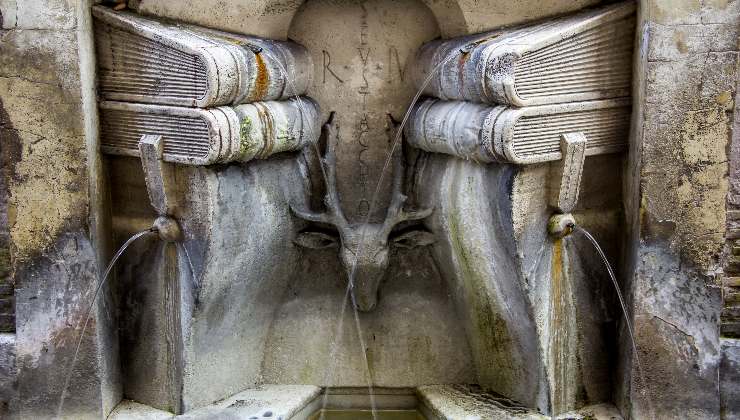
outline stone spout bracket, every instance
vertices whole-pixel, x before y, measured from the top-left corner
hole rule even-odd
[[[575,208],[578,198],[585,159],[585,153],[587,141],[586,136],[581,132],[560,134],[560,145],[563,158],[555,167],[557,176],[553,176],[553,182],[559,182],[556,189],[557,195],[554,205],[557,209],[557,213],[552,216],[548,223],[548,234],[554,238],[562,238],[572,233],[576,225],[575,219],[571,213]]]
[[[565,214],[570,213],[574,210],[577,203],[582,177],[587,140],[585,135],[581,132],[573,132],[560,135],[560,147],[563,158],[557,165],[557,169],[560,176],[557,199],[555,206],[560,213]]]
[[[173,167],[163,161],[163,141],[161,135],[143,135],[138,144],[148,195],[152,206],[159,216],[154,222],[153,227],[159,234],[161,240],[168,242],[174,242],[182,239],[182,232],[178,223],[172,216],[175,207],[175,203],[172,195],[167,193],[172,191],[174,183],[173,178]]]

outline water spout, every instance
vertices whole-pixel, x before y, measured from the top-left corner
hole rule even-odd
[[[82,341],[88,325],[91,313],[97,298],[117,261],[130,245],[140,238],[152,233],[159,232],[158,228],[155,223],[155,226],[135,234],[126,241],[117,251],[109,263],[101,279],[98,283],[91,301],[85,313],[84,320],[75,349],[65,380],[62,390],[55,418],[60,418],[66,396],[66,393],[69,386],[74,368],[80,349]]]
[[[640,359],[638,350],[636,344],[633,327],[628,314],[627,307],[615,274],[604,252],[596,240],[588,231],[574,223],[573,229],[585,236],[592,245],[599,255],[609,275],[619,300],[628,333],[643,389],[646,399],[651,418],[655,418],[653,406],[651,398],[647,389],[647,383],[644,376],[644,371]]]

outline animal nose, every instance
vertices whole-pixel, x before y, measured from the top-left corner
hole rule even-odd
[[[356,309],[362,312],[367,312],[372,311],[376,307],[377,303],[377,294],[375,293],[368,294],[360,293],[355,293],[355,305]]]

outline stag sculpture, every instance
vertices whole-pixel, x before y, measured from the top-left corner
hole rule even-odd
[[[314,249],[338,246],[341,262],[347,273],[355,306],[358,310],[369,311],[375,308],[378,298],[378,289],[388,267],[391,244],[405,248],[428,245],[434,243],[434,237],[430,232],[417,228],[404,229],[401,233],[393,231],[401,222],[420,220],[427,217],[432,213],[432,209],[409,211],[403,210],[407,197],[401,192],[404,182],[404,165],[402,153],[394,153],[394,177],[392,183],[392,195],[385,219],[382,223],[349,223],[341,208],[336,179],[336,145],[339,140],[339,128],[332,114],[322,130],[326,140],[326,151],[320,162],[322,166],[326,188],[324,203],[326,210],[322,212],[309,211],[291,206],[293,213],[304,220],[330,226],[336,229],[337,234],[333,235],[320,231],[307,230],[299,233],[294,241],[297,245]],[[387,130],[391,140],[394,136],[398,127],[389,115]]]

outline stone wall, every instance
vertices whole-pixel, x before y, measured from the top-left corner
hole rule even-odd
[[[736,89],[734,123],[730,152],[730,163],[729,186],[727,201],[727,230],[726,234],[727,244],[723,284],[723,307],[721,319],[721,334],[726,337],[740,338],[740,108],[737,104],[740,100],[740,89]],[[740,85],[740,76],[736,82]]]
[[[94,81],[89,1],[0,0],[0,134],[3,146],[3,167],[7,175],[7,235],[13,254],[11,271],[15,282],[16,317],[15,358],[17,369],[18,412],[20,418],[46,418],[56,412],[79,334],[80,322],[91,298],[90,287],[99,278],[98,257],[106,250],[96,245],[99,209],[94,197],[100,197],[96,137]],[[72,378],[62,418],[99,418],[121,399],[114,377],[116,369],[115,351],[104,351],[111,341],[110,317],[99,307],[94,312]]]
[[[10,242],[8,222],[8,184],[10,173],[10,149],[5,141],[0,141],[0,332],[15,332],[15,324],[14,287],[11,275],[11,261]],[[0,114],[0,138],[5,138],[13,133],[5,129],[7,122],[4,114]]]
[[[635,77],[635,111],[629,164],[626,174],[626,206],[630,227],[625,271],[642,373],[634,356],[627,364],[632,372],[624,375],[631,383],[622,383],[621,411],[632,418],[650,418],[653,411],[661,418],[719,418],[718,372],[721,352],[718,327],[720,314],[728,171],[728,154],[738,67],[738,37],[740,1],[657,0],[641,2]],[[622,345],[623,354],[632,354],[625,330]]]

